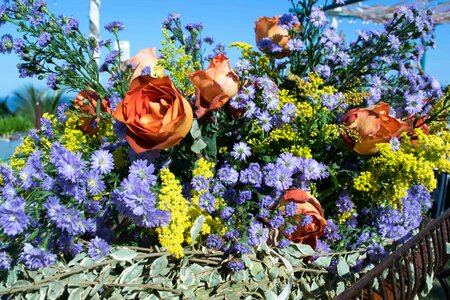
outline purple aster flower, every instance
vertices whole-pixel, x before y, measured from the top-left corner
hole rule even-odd
[[[345,4],[345,0],[335,0],[336,5],[337,4],[344,5]]]
[[[206,240],[206,246],[211,249],[218,250],[222,247],[224,243],[222,239],[222,238],[215,234],[210,234]]]
[[[61,205],[58,211],[58,213],[55,217],[55,223],[56,227],[72,235],[82,234],[86,232],[85,221],[82,217],[80,212],[72,208],[67,208]]]
[[[248,230],[248,244],[251,246],[256,246],[264,242],[268,239],[268,228],[264,227],[263,224],[260,223],[256,221],[252,221],[250,226]]]
[[[240,72],[246,71],[250,69],[251,67],[251,66],[250,62],[246,59],[239,59],[236,63],[236,69]]]
[[[247,157],[249,157],[251,154],[251,150],[249,146],[244,142],[240,142],[235,144],[234,143],[233,150],[230,154],[237,160],[245,161]]]
[[[206,44],[211,45],[214,43],[214,39],[212,37],[206,36],[208,37],[204,37],[203,40]]]
[[[244,190],[244,191],[239,192],[239,194],[237,198],[236,197],[235,202],[237,205],[241,205],[252,198],[252,192],[248,190]]]
[[[316,160],[312,159],[307,159],[301,158],[300,161],[299,171],[303,173],[302,174],[301,179],[308,180],[315,180],[327,178],[329,174],[327,170],[327,166],[321,163],[318,163]]]
[[[290,103],[284,103],[281,109],[281,118],[283,122],[288,123],[293,121],[295,117],[296,107],[293,103],[289,102]]]
[[[203,25],[200,23],[188,23],[185,27],[186,30],[191,31],[201,31],[203,29]]]
[[[86,180],[86,186],[88,190],[91,195],[95,195],[99,194],[105,190],[105,183],[100,179],[100,175],[95,172],[91,172],[93,173],[88,174]]]
[[[138,220],[137,218],[137,224],[144,227],[148,228],[163,227],[168,225],[171,221],[171,213],[167,211],[156,209],[151,211],[147,214],[146,215],[142,215]],[[136,218],[133,219],[136,220]]]
[[[153,164],[148,164],[148,160],[138,159],[134,161],[130,167],[129,172],[129,178],[134,177],[140,180],[143,184],[148,186],[153,185],[156,181],[156,177],[157,176],[153,175],[155,169]]]
[[[94,237],[96,238],[91,239],[88,245],[88,253],[91,258],[95,261],[96,261],[109,254],[111,248],[108,243],[104,240],[98,237]]]
[[[244,270],[244,263],[242,261],[232,260],[227,264],[227,268],[231,271],[234,272],[238,272]]]
[[[67,22],[63,27],[65,33],[68,34],[69,34],[78,29],[79,25],[78,21],[75,19],[71,17],[70,17]]]
[[[348,213],[352,211],[353,207],[353,203],[350,199],[350,194],[346,191],[344,191],[340,193],[340,194],[337,201],[336,202],[336,206],[337,208],[339,213]]]
[[[298,17],[292,14],[284,14],[279,18],[278,25],[281,27],[287,30],[288,30],[294,27],[295,24],[299,22]]]
[[[302,40],[298,39],[290,39],[287,44],[288,49],[291,51],[300,51],[304,49],[304,44]]]
[[[217,175],[218,179],[224,184],[228,186],[235,184],[238,181],[239,177],[239,173],[229,165],[225,165],[218,170]]]
[[[389,34],[387,37],[388,41],[388,45],[392,47],[393,49],[398,50],[400,49],[401,43],[397,36],[393,35],[394,34]]]
[[[249,247],[246,245],[239,243],[237,243],[232,247],[231,252],[234,254],[238,254],[240,255],[249,253]]]
[[[211,194],[207,193],[206,194],[202,194],[199,198],[199,207],[211,213],[216,210],[215,209],[216,199]]]
[[[367,232],[365,232],[358,236],[357,240],[356,241],[357,245],[361,245],[365,243],[370,238],[370,234]]]
[[[285,224],[285,220],[281,213],[279,211],[279,214],[274,216],[270,219],[269,223],[272,228],[278,228],[283,225]]]
[[[272,49],[273,45],[272,39],[265,37],[267,38],[262,38],[261,40],[257,42],[257,47],[262,51],[267,51]]]
[[[51,89],[55,89],[57,85],[57,75],[53,73],[52,73],[48,75],[46,79],[47,79],[47,87]]]
[[[274,169],[270,171],[268,175],[266,176],[265,181],[266,185],[271,186],[275,188],[279,191],[283,191],[288,189],[292,186],[293,182],[292,176],[293,172],[284,166],[282,165],[277,165]]]
[[[15,38],[17,39],[14,39],[13,48],[14,46],[14,52],[19,55],[22,55],[25,47],[23,40],[19,38]]]
[[[251,163],[248,167],[247,169],[241,171],[240,174],[240,182],[244,184],[249,184],[255,187],[261,187],[262,175],[259,164],[255,163]]]
[[[150,66],[146,66],[141,70],[141,74],[139,75],[144,76],[150,76],[151,74],[151,68]]]
[[[292,242],[288,239],[282,239],[278,242],[277,246],[278,248],[283,249],[288,247],[291,243]]]
[[[0,194],[7,200],[12,200],[17,196],[17,192],[14,186],[11,182],[7,182],[9,183],[5,184],[1,190],[2,193]]]
[[[118,50],[114,50],[110,52],[109,52],[106,57],[104,61],[104,65],[113,64],[116,60],[119,55],[120,54]]]
[[[51,39],[51,35],[47,32],[43,32],[38,38],[37,42],[39,46],[44,47],[46,47],[49,43]]]
[[[4,34],[1,39],[0,42],[0,53],[7,54],[11,53],[14,47],[13,38],[10,34]]]
[[[258,125],[262,128],[263,131],[268,132],[273,126],[272,122],[272,118],[268,112],[267,111],[263,111],[263,112],[257,114],[256,116]]]
[[[377,243],[374,243],[374,244],[368,247],[367,254],[368,254],[371,261],[376,262],[380,261],[382,259],[387,256],[387,253],[383,247]]]
[[[220,215],[219,215],[222,220],[226,221],[230,220],[235,210],[231,207],[226,207],[221,211]]]
[[[124,29],[124,27],[123,23],[116,21],[112,21],[104,26],[104,27],[107,31],[111,32],[111,33],[120,31]]]
[[[321,66],[320,66],[315,69],[315,73],[316,71],[322,78],[326,79],[330,78],[331,74],[331,70],[329,66],[325,65]]]
[[[311,13],[309,17],[309,20],[315,28],[320,28],[324,26],[328,23],[328,20],[325,14],[322,9],[317,7],[313,7],[311,11]]]
[[[28,269],[33,270],[48,267],[54,264],[56,260],[56,255],[49,252],[41,248],[36,248],[29,243],[25,243],[20,257],[23,262]]]
[[[229,240],[237,238],[239,235],[240,234],[238,230],[234,229],[233,230],[227,231],[224,236],[225,238]]]
[[[43,22],[44,15],[43,13],[38,11],[34,11],[32,15],[31,16],[30,14],[28,19],[32,25],[37,26],[41,25]]]
[[[57,243],[57,245],[60,250],[66,255],[75,256],[83,251],[83,248],[81,243],[75,243],[73,237],[67,234],[63,234],[58,238]]]
[[[342,239],[342,238],[339,233],[338,227],[333,221],[333,220],[328,219],[330,220],[326,220],[326,225],[324,229],[324,237],[328,240],[333,240],[338,241]]]
[[[10,255],[7,253],[3,251],[1,251],[0,254],[0,271],[9,271],[11,268],[12,259]]]
[[[208,181],[202,176],[196,176],[192,179],[191,183],[195,191],[200,191],[208,189]]]
[[[301,226],[305,227],[310,225],[311,224],[312,224],[313,219],[311,215],[305,215],[307,216],[303,216],[303,217],[300,224],[301,224]]]
[[[107,174],[111,172],[113,170],[114,166],[114,162],[112,154],[107,150],[97,150],[92,154],[91,161],[91,169],[100,173],[101,174]]]
[[[297,205],[296,203],[292,202],[288,202],[285,206],[285,214],[287,217],[291,217],[295,215],[296,215]],[[303,220],[302,219],[302,224],[303,224]],[[301,225],[303,226],[305,225]]]
[[[393,137],[389,142],[389,143],[391,147],[394,152],[400,150],[400,141],[397,137]]]
[[[59,175],[73,183],[77,183],[81,179],[84,171],[85,162],[81,158],[81,154],[79,153],[75,154],[67,150],[64,150],[60,157],[53,158],[56,159],[55,165]]]
[[[270,208],[277,202],[270,196],[266,195],[260,200],[259,205],[262,208]]]
[[[315,251],[318,253],[327,253],[331,252],[331,249],[326,242],[321,240],[317,240],[317,243]]]
[[[283,166],[289,170],[293,172],[300,166],[300,160],[298,157],[294,157],[290,152],[288,152],[280,155],[276,162],[278,165],[282,165]]]
[[[406,94],[405,96],[407,107],[406,105],[405,109],[409,114],[417,114],[421,113],[425,104],[424,99],[425,98],[422,92],[420,92],[416,94]]]
[[[9,236],[14,236],[23,232],[27,227],[29,223],[28,218],[24,211],[25,205],[25,201],[21,198],[15,198],[5,202],[0,206],[0,226],[5,234]]]
[[[135,187],[134,186],[134,190],[123,194],[123,201],[126,206],[132,215],[139,216],[145,215],[147,211],[148,213],[154,209],[156,199],[154,195],[147,189],[149,188],[139,185]]]
[[[109,99],[109,104],[112,110],[115,111],[117,107],[117,106],[121,101],[122,100],[120,96],[119,95],[114,93],[114,95],[113,93]],[[115,122],[114,125],[115,126],[120,125],[125,126],[124,123],[119,122]]]

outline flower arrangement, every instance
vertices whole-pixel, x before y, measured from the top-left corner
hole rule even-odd
[[[437,80],[425,74],[420,66],[421,55],[433,44],[431,12],[407,6],[385,25],[385,31],[361,31],[356,41],[346,46],[334,28],[327,26],[327,18],[317,0],[295,2],[292,14],[261,18],[255,22],[256,47],[238,42],[229,45],[242,53],[233,69],[222,45],[202,35],[202,24],[182,25],[180,16],[172,13],[163,22],[163,40],[157,56],[155,47],[142,50],[130,60],[121,61],[120,50],[112,50],[113,41],[84,37],[75,18],[52,15],[43,0],[13,0],[0,5],[0,21],[14,23],[23,36],[2,35],[0,52],[20,55],[19,76],[46,79],[50,88],[66,87],[78,93],[70,105],[59,106],[57,115],[44,114],[40,129],[30,131],[7,164],[0,164],[0,254],[1,282],[0,295],[36,297],[173,299],[178,297],[295,298],[329,298],[338,294],[416,232],[432,204],[430,195],[436,186],[435,172],[449,172],[450,136],[447,127],[450,95],[448,89],[442,89]],[[117,43],[124,24],[113,21],[105,26]],[[96,61],[100,47],[109,51],[100,65]],[[109,75],[106,85],[99,80],[99,71]]]

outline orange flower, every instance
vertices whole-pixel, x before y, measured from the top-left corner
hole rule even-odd
[[[412,132],[412,127],[405,122],[392,117],[389,115],[390,107],[387,103],[381,102],[373,106],[363,109],[356,108],[352,109],[343,116],[342,123],[350,130],[357,134],[357,137],[348,135],[348,132],[342,136],[345,142],[356,152],[361,155],[369,155],[374,154],[379,150],[375,147],[377,143],[382,143],[389,142],[391,138],[398,137],[404,132]]]
[[[76,96],[74,100],[74,104],[75,108],[79,109],[85,114],[92,117],[82,117],[83,123],[81,129],[84,133],[91,134],[95,134],[99,131],[92,123],[97,117],[96,109],[97,103],[100,97],[96,93],[86,91],[82,91]],[[101,102],[101,111],[103,112],[112,113],[109,106],[109,102],[104,98]]]
[[[152,76],[157,77],[164,77],[164,69],[155,67],[157,63],[156,48],[146,48],[139,51],[135,56],[127,61],[133,63],[136,67],[135,71],[134,71],[132,79],[133,79],[141,75],[143,69],[148,66],[151,68]]]
[[[192,109],[188,101],[180,94],[171,81],[169,77],[155,78],[148,76],[141,76],[132,80],[128,91],[124,99],[119,104],[113,116],[119,121],[125,123],[127,130],[126,138],[133,150],[137,153],[141,153],[149,150],[164,149],[169,148],[179,143],[190,130],[193,120],[193,116]]]
[[[197,109],[195,112],[198,118],[202,117],[207,111],[214,110],[221,108],[229,99],[237,93],[239,85],[239,78],[235,72],[230,67],[229,60],[224,54],[219,54],[212,59],[208,69],[194,72],[187,75],[191,82],[193,83],[197,90],[197,97],[195,105]]]
[[[322,235],[326,224],[326,222],[320,203],[309,193],[299,189],[287,191],[281,200],[279,205],[283,205],[293,201],[297,206],[296,214],[293,218],[297,221],[297,230],[293,233],[289,235],[283,233],[287,238],[294,242],[298,243],[309,244],[314,250],[316,247],[317,239]],[[302,217],[306,216],[310,216],[312,218],[312,222],[306,226],[302,226],[301,223]]]
[[[287,30],[278,25],[279,20],[279,16],[269,17],[264,16],[260,17],[258,21],[255,21],[255,29],[256,43],[258,44],[259,41],[264,38],[270,38],[273,44],[276,44],[282,48],[282,52],[278,53],[275,58],[283,58],[287,56],[290,52],[287,46],[287,44],[290,39],[289,35]]]

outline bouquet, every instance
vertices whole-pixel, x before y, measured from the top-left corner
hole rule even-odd
[[[0,165],[0,294],[16,298],[129,299],[264,298],[268,299],[333,298],[416,232],[432,205],[431,194],[436,187],[436,173],[450,171],[450,135],[447,129],[450,92],[422,70],[420,62],[425,50],[434,46],[432,12],[415,7],[405,7],[380,31],[362,31],[348,47],[330,25],[319,0],[293,1],[293,12],[255,21],[255,45],[236,42],[229,45],[242,53],[232,69],[224,45],[202,34],[203,26],[199,23],[182,24],[179,14],[171,14],[162,23],[163,38],[160,49],[145,48],[128,60],[121,60],[121,49],[113,50],[124,24],[114,21],[105,26],[114,40],[101,40],[83,35],[75,18],[50,14],[44,0],[12,0],[0,5],[0,21],[15,24],[21,36],[2,35],[0,53],[16,53],[23,61],[18,66],[20,77],[35,77],[46,81],[49,88],[68,88],[76,94],[71,103],[59,106],[57,115],[43,114],[40,129],[30,131],[9,161]],[[99,58],[99,48],[107,55]]]

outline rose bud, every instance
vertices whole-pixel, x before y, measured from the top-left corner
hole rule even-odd
[[[279,47],[281,48],[279,52],[275,52],[275,57],[280,59],[286,57],[290,52],[287,45],[290,39],[289,34],[287,29],[282,28],[279,24],[279,16],[269,17],[264,16],[260,17],[258,21],[255,21],[255,30],[256,42],[260,50],[266,53],[271,54],[273,53],[274,47]]]
[[[94,127],[92,123],[98,121],[96,107],[97,107],[97,103],[100,97],[96,93],[86,91],[82,91],[75,97],[74,102],[74,107],[81,110],[84,114],[92,117],[82,117],[83,123],[80,129],[85,133],[95,135],[98,131],[98,129],[95,125]],[[101,102],[101,111],[103,112],[112,113],[109,106],[109,102],[104,98]]]
[[[179,143],[186,135],[190,130],[193,120],[193,114],[192,109],[189,103],[177,90],[168,76],[161,78],[155,78],[148,76],[141,76],[132,80],[128,91],[124,99],[119,103],[113,116],[119,121],[125,123],[127,128],[126,139],[133,150],[137,153],[141,153],[150,150],[164,149],[172,147]]]
[[[194,72],[187,75],[196,88],[197,92],[196,102],[195,105],[197,109],[195,112],[198,118],[200,118],[207,112],[211,110],[215,110],[220,108],[233,96],[237,93],[239,86],[239,78],[235,72],[230,67],[229,60],[224,54],[219,54],[212,59],[208,69]]]
[[[280,201],[281,209],[283,209],[286,204],[291,202],[295,203],[297,207],[294,216],[290,217],[291,219],[295,220],[297,228],[292,234],[286,234],[282,229],[282,233],[290,240],[297,243],[308,244],[314,249],[316,248],[317,239],[322,236],[326,223],[320,203],[309,193],[299,189],[287,191]],[[308,222],[303,222],[301,221],[307,217]],[[308,224],[301,224],[306,223]]]
[[[413,132],[412,127],[405,122],[392,117],[389,115],[390,107],[387,103],[382,102],[370,107],[362,109],[358,108],[352,109],[343,116],[342,123],[347,127],[347,132],[341,136],[348,146],[352,147],[354,151],[361,155],[368,155],[375,154],[378,150],[375,144],[388,142],[394,137],[398,137],[404,132]]]

